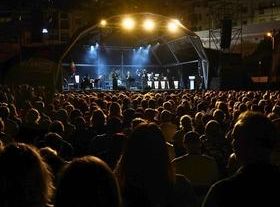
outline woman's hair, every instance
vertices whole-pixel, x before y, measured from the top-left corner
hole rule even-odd
[[[27,113],[25,117],[25,122],[28,123],[33,123],[31,124],[35,123],[39,123],[38,122],[40,119],[40,114],[37,109],[33,108],[31,108]]]
[[[92,126],[95,127],[100,127],[101,125],[103,128],[106,123],[106,120],[107,118],[103,111],[100,109],[96,109],[98,110],[93,111],[90,121]]]
[[[133,186],[148,195],[148,197],[157,197],[164,196],[167,190],[174,182],[175,174],[171,166],[165,140],[161,130],[155,123],[140,123],[132,132],[127,142],[126,148],[120,161],[116,169],[116,173],[121,187],[124,193],[128,192],[133,189],[129,188]]]
[[[120,117],[122,116],[122,112],[120,104],[116,102],[112,102],[109,108],[109,116],[113,116]]]
[[[55,199],[55,207],[70,207],[74,206],[85,207],[121,207],[121,198],[119,189],[118,184],[112,172],[106,163],[96,157],[92,156],[86,156],[84,157],[75,159],[62,170],[58,184]]]
[[[52,175],[49,170],[47,165],[42,158],[35,148],[31,146],[26,144],[19,143],[17,144],[11,144],[5,147],[4,149],[0,154],[0,206],[35,207],[41,207],[45,206],[50,201],[52,194],[53,190],[52,179]]]

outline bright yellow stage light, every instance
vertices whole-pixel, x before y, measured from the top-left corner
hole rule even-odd
[[[146,19],[143,24],[143,28],[147,31],[153,31],[155,27],[155,22],[154,21],[150,19]]]
[[[173,20],[169,22],[167,26],[168,31],[172,33],[176,33],[177,32],[179,28],[179,24],[177,20]]]
[[[122,27],[127,30],[133,30],[135,26],[135,21],[131,18],[128,17],[122,20]]]
[[[103,27],[107,26],[107,21],[103,19],[103,20],[100,21],[100,25]]]

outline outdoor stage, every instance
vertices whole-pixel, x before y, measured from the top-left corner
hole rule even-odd
[[[147,13],[136,13],[134,14],[114,16],[100,22],[100,24],[90,26],[79,34],[73,40],[66,49],[60,59],[59,64],[59,73],[63,77],[56,80],[63,80],[63,90],[155,90],[192,89],[208,88],[208,75],[209,65],[208,60],[200,39],[196,34],[185,27],[178,20],[155,14]]]

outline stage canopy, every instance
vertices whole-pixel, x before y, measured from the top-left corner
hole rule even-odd
[[[177,20],[160,15],[149,13],[136,13],[134,14],[113,16],[107,19],[102,20],[99,24],[93,25],[76,35],[67,47],[61,57],[59,63],[59,68],[57,76],[57,80],[64,76],[69,72],[77,71],[80,68],[93,71],[94,76],[102,77],[108,77],[111,71],[117,69],[120,71],[120,76],[124,76],[128,69],[132,70],[136,73],[143,69],[152,70],[166,69],[179,71],[180,79],[187,79],[186,75],[188,70],[195,70],[198,78],[202,81],[202,88],[208,89],[208,73],[209,67],[208,60],[200,39],[196,34],[185,27]]]

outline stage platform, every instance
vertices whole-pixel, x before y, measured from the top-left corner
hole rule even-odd
[[[134,87],[132,87],[129,89],[122,87],[120,87],[120,88],[116,90],[104,88],[87,88],[83,90],[80,88],[70,88],[72,89],[67,88],[63,88],[63,92],[114,92],[123,91],[140,92],[145,92],[143,93],[150,92],[167,92],[176,91],[189,90],[187,89],[155,89],[149,88],[141,89]]]

